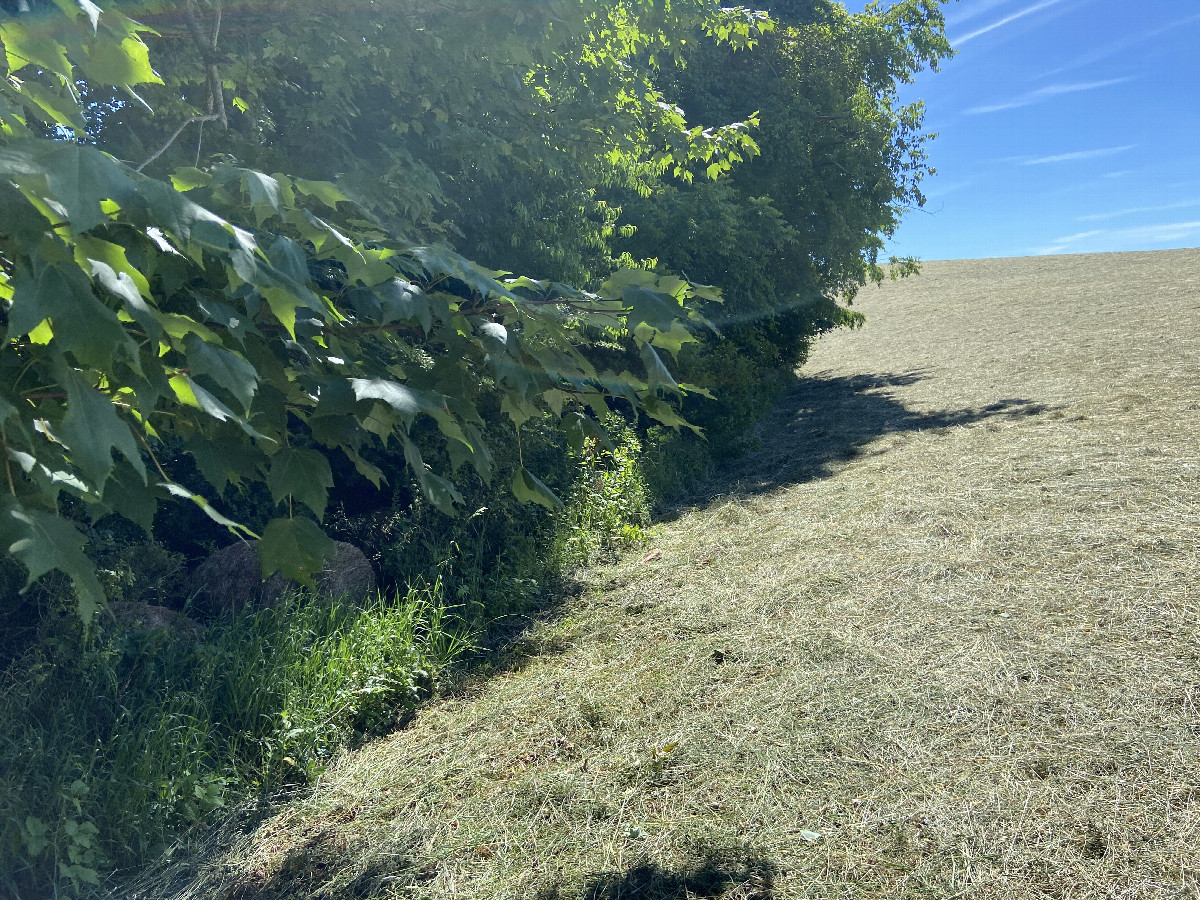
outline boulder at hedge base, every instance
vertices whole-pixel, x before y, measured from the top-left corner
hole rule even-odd
[[[299,584],[276,573],[263,582],[257,541],[242,541],[218,550],[194,570],[193,587],[197,592],[194,606],[202,612],[213,614],[250,605],[256,608],[269,607],[290,588],[299,589]],[[372,567],[361,550],[346,542],[337,542],[335,555],[326,561],[323,572],[316,578],[318,595],[329,597],[347,596],[353,600],[358,600],[375,590],[376,580]]]

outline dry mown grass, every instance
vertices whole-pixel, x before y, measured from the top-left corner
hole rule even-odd
[[[862,293],[869,328],[826,339],[808,367],[808,377],[763,430],[764,448],[721,481],[712,497],[663,526],[659,560],[595,572],[589,593],[526,638],[524,663],[430,707],[411,728],[342,760],[307,798],[275,810],[195,865],[158,878],[137,896],[211,897],[646,898],[1200,898],[1200,329],[1200,250],[1159,253],[928,264],[922,278]]]

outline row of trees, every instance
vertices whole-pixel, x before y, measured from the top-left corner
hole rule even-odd
[[[517,498],[553,507],[559,502],[521,453],[523,428],[552,419],[575,445],[606,439],[600,423],[615,405],[672,428],[706,426],[713,437],[731,434],[744,413],[737,399],[753,380],[799,362],[815,333],[857,321],[840,300],[880,273],[878,253],[927,172],[920,106],[898,106],[895,86],[947,54],[938,0],[904,0],[854,16],[827,0],[785,0],[760,11],[699,0],[259,0],[24,0],[0,15],[6,77],[0,84],[0,318],[0,442],[6,468],[0,538],[34,580],[55,568],[70,575],[85,619],[104,601],[86,546],[88,524],[114,514],[151,532],[162,504],[188,503],[235,534],[259,536],[264,568],[306,581],[333,547],[319,525],[340,467],[380,486],[386,457],[400,461],[426,502],[449,514],[462,504],[457,477],[504,478]],[[260,521],[234,520],[221,500],[245,485],[265,485],[273,508]],[[516,463],[496,473],[497,439]]]

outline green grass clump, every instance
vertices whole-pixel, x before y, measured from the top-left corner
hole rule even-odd
[[[593,438],[588,439],[576,457],[577,471],[569,494],[554,524],[554,560],[564,568],[589,564],[594,558],[640,545],[648,539],[651,516],[650,494],[642,464],[643,452],[641,443],[635,430],[615,417],[607,426],[613,441],[612,449],[606,449]]]
[[[206,821],[227,804],[266,789],[307,781],[343,746],[396,727],[434,690],[439,672],[468,646],[452,628],[437,585],[398,596],[318,602],[305,595],[289,595],[269,609],[241,611],[213,625],[201,641],[161,631],[83,632],[72,617],[64,617],[58,631],[8,668],[0,689],[0,835],[0,891],[14,897],[77,895],[100,882],[102,872],[137,864],[161,852],[189,827]]]

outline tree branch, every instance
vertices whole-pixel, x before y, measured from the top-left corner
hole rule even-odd
[[[208,94],[207,103],[207,112],[221,122],[223,127],[228,128],[223,92],[218,66],[221,58],[218,48],[218,41],[222,18],[222,7],[218,1],[215,6],[215,22],[211,37],[206,39],[197,16],[195,0],[186,0],[185,13],[189,32],[205,64]]]
[[[136,167],[135,171],[140,172],[147,166],[161,156],[175,141],[189,124],[202,123],[206,121],[221,120],[224,116],[214,113],[209,114],[193,116],[183,121],[169,138],[157,151]]]

